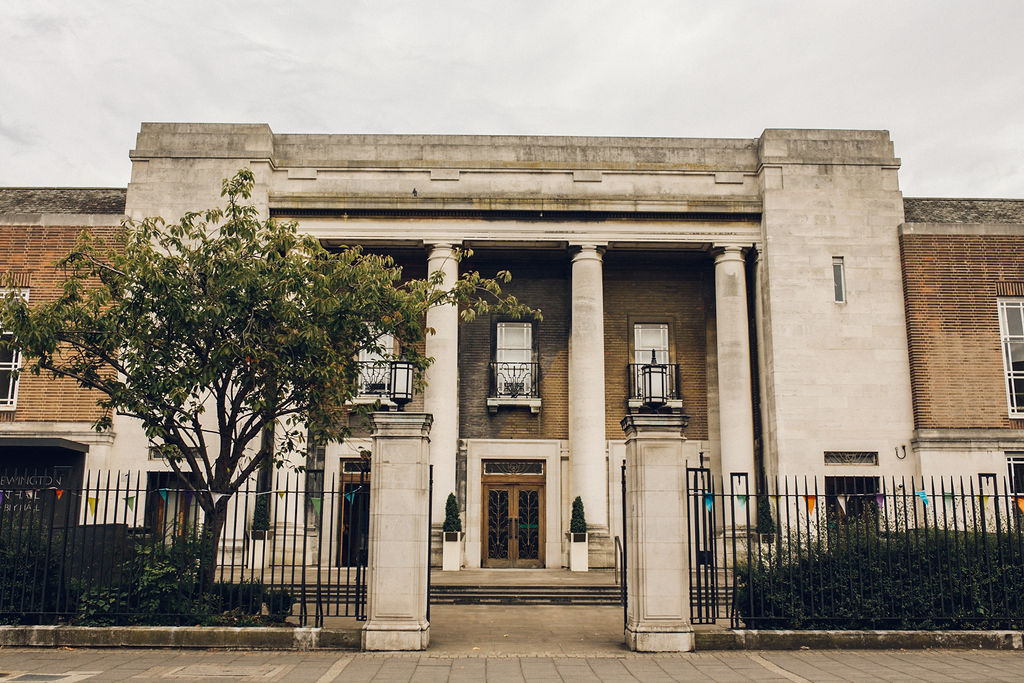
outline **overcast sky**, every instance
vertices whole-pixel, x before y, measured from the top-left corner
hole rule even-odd
[[[901,187],[907,196],[1024,197],[1024,2],[872,2],[667,1],[485,1],[235,1],[1,0],[0,17],[0,186],[125,186],[130,178],[129,152],[142,121],[266,122],[278,133],[406,133],[529,134],[754,138],[766,127],[889,129],[902,162]]]

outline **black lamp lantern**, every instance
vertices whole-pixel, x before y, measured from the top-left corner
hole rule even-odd
[[[413,399],[413,382],[414,372],[412,362],[400,359],[391,362],[390,367],[390,398],[397,406],[399,411]]]
[[[643,365],[640,372],[641,376],[641,389],[640,396],[644,406],[657,410],[667,402],[667,365],[657,363],[656,351],[652,349],[651,364]]]

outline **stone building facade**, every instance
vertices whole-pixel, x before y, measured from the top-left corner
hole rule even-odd
[[[766,130],[756,139],[711,139],[275,134],[267,125],[143,124],[132,154],[132,179],[120,200],[97,212],[81,189],[77,205],[61,207],[54,197],[30,208],[28,191],[0,190],[0,262],[8,273],[31,272],[31,301],[46,296],[36,276],[77,229],[113,230],[121,216],[178,218],[183,212],[219,204],[220,181],[245,166],[257,176],[253,200],[262,214],[293,221],[330,248],[354,244],[389,253],[414,277],[440,270],[451,280],[463,269],[514,274],[507,290],[544,313],[542,322],[487,317],[464,323],[452,307],[431,310],[425,352],[434,358],[425,392],[412,406],[434,415],[430,447],[435,486],[433,519],[441,520],[448,491],[456,492],[464,514],[466,566],[564,566],[571,500],[581,495],[591,529],[591,566],[610,566],[621,517],[620,468],[624,455],[623,416],[640,408],[638,377],[650,360],[668,366],[671,395],[665,409],[687,415],[685,457],[754,490],[763,478],[810,475],[846,482],[892,476],[1005,474],[1024,448],[1024,377],[1018,414],[1006,379],[1024,358],[1005,329],[1014,303],[1024,301],[1024,201],[904,199],[898,186],[899,163],[887,131]],[[9,448],[28,439],[61,439],[76,444],[85,468],[159,469],[136,425],[117,417],[113,433],[98,435],[87,430],[94,399],[75,389],[24,376],[17,403],[0,416],[1,466],[20,459]],[[512,520],[535,530],[534,545],[515,558],[494,558],[488,547],[495,534],[511,534]],[[322,453],[325,476],[339,475],[369,442],[359,435],[345,444],[328,444]],[[386,398],[386,387],[367,379],[367,399]],[[451,255],[459,246],[474,250],[460,265]]]

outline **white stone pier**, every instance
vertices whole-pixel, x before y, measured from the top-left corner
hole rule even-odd
[[[424,650],[429,642],[429,624],[426,618],[428,563],[429,462],[428,447],[432,416],[424,413],[377,412],[372,414],[373,440],[370,486],[369,548],[366,580],[367,590],[367,620],[362,632],[363,650]]]
[[[626,481],[627,617],[625,631],[626,644],[631,650],[649,652],[680,652],[694,650],[694,638],[690,612],[690,576],[689,571],[684,444],[685,415],[627,415],[620,423],[626,435]]]

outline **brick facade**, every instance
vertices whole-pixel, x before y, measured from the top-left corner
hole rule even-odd
[[[669,323],[670,362],[679,364],[679,377],[683,410],[690,418],[685,434],[690,439],[708,439],[707,400],[707,352],[706,339],[707,317],[713,316],[714,274],[712,260],[704,255],[660,255],[656,253],[608,253],[605,257],[604,281],[606,428],[607,439],[623,439],[620,422],[627,412],[628,384],[628,364],[632,362],[633,323]]]
[[[915,427],[919,429],[940,428],[1022,428],[1024,421],[1009,419],[1001,349],[997,303],[998,296],[1008,291],[1006,285],[1024,281],[1024,236],[969,234],[903,234],[900,239],[907,324]]]
[[[69,252],[84,228],[77,225],[51,226],[27,225],[0,225],[0,260],[5,274],[14,274],[29,287],[31,305],[52,301],[59,295],[64,278],[62,273],[53,264]],[[37,376],[24,372],[20,377],[17,403],[15,412],[0,413],[0,420],[20,422],[56,421],[66,422],[93,421],[99,417],[100,411],[96,404],[100,393],[79,388],[75,382],[65,379],[54,380],[45,374]],[[87,228],[94,236],[108,240],[114,238],[120,229],[119,225]]]

